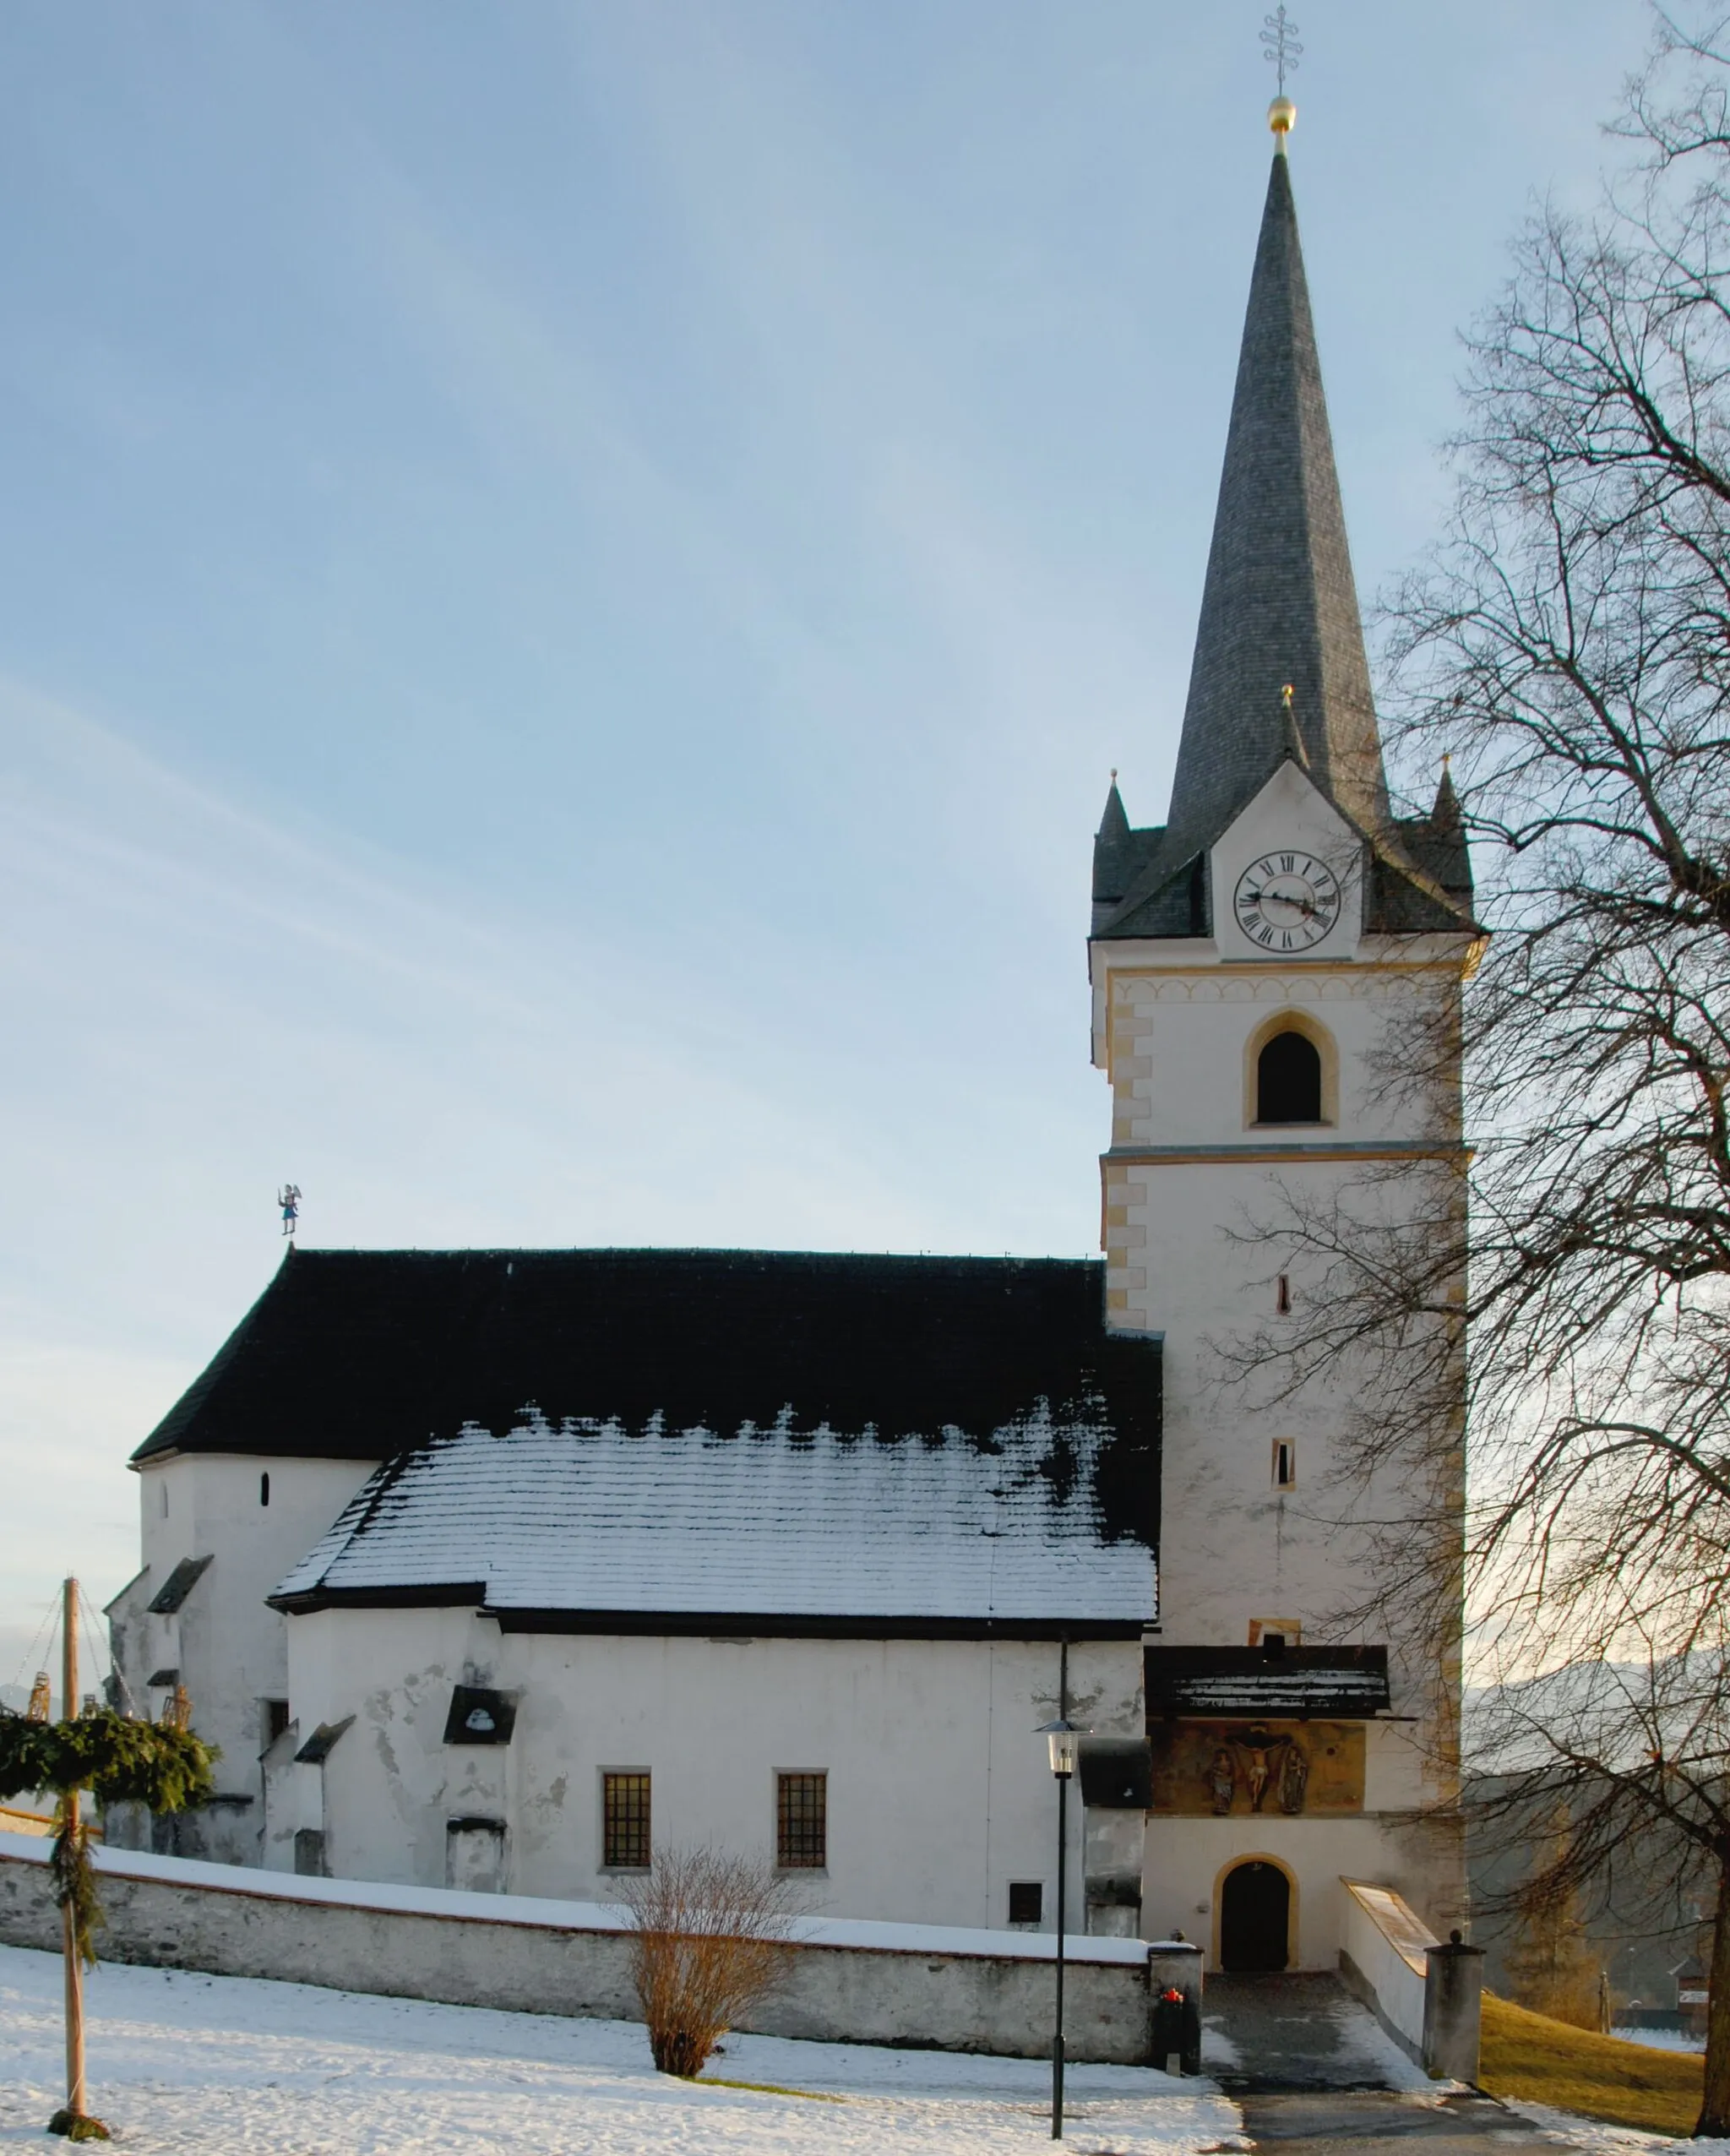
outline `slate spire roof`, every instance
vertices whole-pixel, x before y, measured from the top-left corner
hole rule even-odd
[[[1292,685],[1292,710],[1315,782],[1361,830],[1378,831],[1390,814],[1358,607],[1302,255],[1287,156],[1274,155],[1251,283],[1167,830],[1166,857],[1173,865],[1216,837],[1270,776],[1287,749],[1282,687]]]
[[[1395,820],[1391,814],[1299,237],[1288,158],[1274,155],[1254,260],[1168,821],[1161,830],[1119,830],[1111,810],[1095,844],[1095,934],[1176,936],[1206,934],[1200,858],[1289,755],[1373,847],[1372,925],[1403,930],[1463,926],[1453,888],[1434,888],[1423,854],[1430,836],[1429,819]],[[1388,918],[1375,918],[1380,885],[1387,886]]]

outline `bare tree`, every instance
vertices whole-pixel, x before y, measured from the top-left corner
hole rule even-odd
[[[1717,1910],[1702,2133],[1730,2133],[1730,1641],[1724,1631],[1730,1575],[1730,19],[1690,28],[1660,14],[1656,49],[1611,131],[1627,147],[1595,215],[1545,209],[1526,226],[1506,291],[1467,340],[1466,426],[1454,449],[1458,490],[1445,541],[1389,607],[1395,759],[1409,771],[1451,758],[1442,803],[1473,838],[1486,945],[1460,1011],[1441,1004],[1391,1023],[1378,1057],[1378,1084],[1428,1094],[1439,1151],[1427,1179],[1402,1167],[1322,1201],[1287,1192],[1252,1229],[1306,1287],[1292,1322],[1240,1344],[1228,1374],[1277,1395],[1331,1386],[1346,1365],[1372,1408],[1343,1433],[1344,1467],[1360,1489],[1406,1496],[1355,1525],[1376,1538],[1387,1595],[1456,1598],[1462,1402],[1473,1434],[1465,1546],[1478,1648],[1524,1746],[1499,1782],[1509,1820],[1569,1808],[1571,1825],[1538,1883],[1563,1897],[1618,1860],[1654,1822],[1714,1876]],[[1463,1053],[1470,1152],[1450,1150],[1449,1090]],[[1567,1663],[1600,1676],[1529,1694],[1518,1681]]]
[[[617,1893],[631,1916],[632,1973],[658,2071],[690,2079],[697,2076],[723,2034],[786,1979],[789,1940],[804,1903],[799,1883],[763,1861],[705,1847],[656,1848],[649,1869],[621,1882]]]
[[[1643,1658],[1584,1661],[1490,1691],[1477,1706],[1474,1748],[1480,1771],[1477,1824],[1534,1852],[1530,1873],[1497,1902],[1521,1917],[1521,1952],[1510,1964],[1553,1996],[1521,1996],[1539,2010],[1592,2026],[1582,1915],[1623,1892],[1673,1911],[1678,1931],[1697,1929],[1686,1920],[1721,1872],[1727,1827],[1725,1674],[1711,1654],[1662,1658],[1649,1653]]]

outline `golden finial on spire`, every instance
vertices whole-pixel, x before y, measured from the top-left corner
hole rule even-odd
[[[1287,73],[1296,71],[1303,48],[1296,35],[1298,25],[1289,19],[1282,0],[1276,13],[1266,16],[1259,40],[1265,48],[1264,57],[1276,68],[1277,95],[1269,107],[1268,123],[1275,136],[1277,154],[1286,154],[1287,138],[1296,122],[1297,106],[1286,93]]]

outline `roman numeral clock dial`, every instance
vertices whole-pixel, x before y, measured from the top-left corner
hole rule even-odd
[[[1245,934],[1263,949],[1273,953],[1303,952],[1319,944],[1330,932],[1340,917],[1341,891],[1336,878],[1324,863],[1302,851],[1281,851],[1268,853],[1252,863],[1238,882],[1234,902],[1237,918]]]

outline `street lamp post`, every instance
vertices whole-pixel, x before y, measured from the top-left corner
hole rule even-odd
[[[1064,2056],[1064,1941],[1066,1916],[1067,1832],[1067,1792],[1075,1767],[1080,1729],[1063,1714],[1056,1720],[1042,1726],[1036,1733],[1047,1736],[1051,1770],[1058,1783],[1058,1859],[1056,1900],[1055,2023],[1053,2057],[1051,2138],[1063,2138]]]

